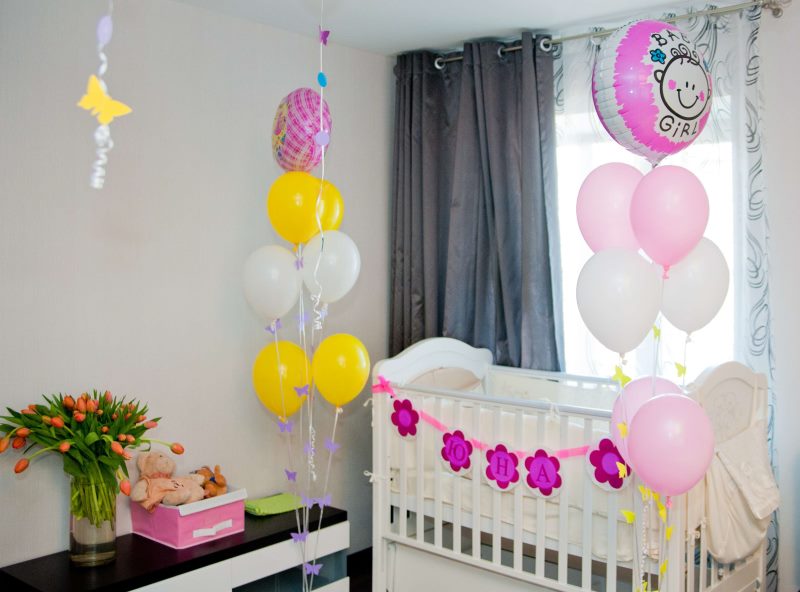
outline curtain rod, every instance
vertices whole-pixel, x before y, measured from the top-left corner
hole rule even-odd
[[[766,9],[770,10],[775,18],[779,18],[783,15],[784,7],[790,4],[792,0],[750,0],[738,4],[698,11],[675,16],[662,20],[672,23],[682,20],[704,16],[719,15],[737,12],[756,6],[763,10]],[[595,31],[553,38],[543,38],[540,42],[541,51],[549,52],[553,46],[564,42],[588,38],[599,38],[611,35],[617,29],[603,29]],[[443,69],[447,63],[463,60],[463,54],[449,57],[439,56],[434,61],[434,66],[438,69]],[[506,47],[500,47],[497,54],[501,56],[505,53],[517,51],[522,49],[522,45],[514,45]]]

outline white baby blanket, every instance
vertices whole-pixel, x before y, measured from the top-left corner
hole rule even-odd
[[[759,421],[737,435],[717,445],[715,454],[706,477],[706,498],[708,549],[714,558],[723,563],[730,563],[744,558],[757,549],[764,537],[773,511],[779,506],[779,495],[777,486],[771,471],[763,421]]]

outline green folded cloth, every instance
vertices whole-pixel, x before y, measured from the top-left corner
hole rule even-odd
[[[245,502],[245,511],[250,514],[258,516],[263,516],[279,514],[292,511],[302,506],[302,502],[299,497],[288,493],[282,493],[276,495],[254,499],[247,499]]]

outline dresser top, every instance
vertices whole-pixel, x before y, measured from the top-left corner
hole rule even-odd
[[[245,531],[186,549],[174,549],[135,534],[122,535],[117,538],[117,554],[114,563],[95,567],[76,567],[71,564],[68,550],[0,568],[0,590],[12,590],[16,592],[93,592],[108,591],[121,592],[138,588],[182,574],[290,539],[290,533],[297,530],[295,512],[265,517],[255,517],[245,513]],[[322,528],[328,527],[348,520],[346,511],[328,507],[324,510]],[[314,507],[310,512],[309,524],[316,525],[319,519],[319,507]]]

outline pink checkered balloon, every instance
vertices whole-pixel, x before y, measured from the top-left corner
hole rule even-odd
[[[273,154],[277,163],[286,171],[309,171],[319,164],[328,142],[331,126],[331,118],[328,106],[318,93],[309,88],[301,88],[293,91],[280,102],[274,120],[272,136]],[[320,102],[323,106],[320,113]]]

